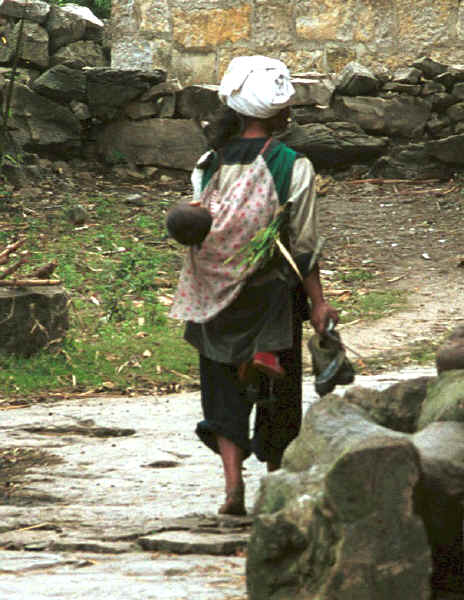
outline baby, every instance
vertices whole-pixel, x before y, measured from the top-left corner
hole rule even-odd
[[[195,204],[185,203],[181,203],[171,208],[168,212],[166,220],[166,226],[170,235],[178,242],[183,245],[191,246],[196,245],[200,246],[210,231],[212,223],[212,217],[209,211],[205,208]]]

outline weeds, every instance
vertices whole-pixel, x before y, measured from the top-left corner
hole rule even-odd
[[[163,240],[164,209],[161,205],[144,209],[129,209],[117,200],[101,196],[84,199],[67,196],[61,199],[62,209],[78,202],[85,205],[89,215],[89,224],[83,227],[74,227],[66,220],[66,210],[57,210],[52,227],[45,217],[24,218],[21,214],[11,214],[2,238],[5,242],[12,239],[20,232],[27,237],[27,246],[35,263],[42,264],[56,258],[58,262],[56,274],[69,293],[71,300],[71,325],[65,340],[55,351],[45,350],[29,358],[0,355],[0,385],[4,395],[40,395],[52,392],[76,392],[90,390],[113,390],[127,393],[132,390],[152,392],[166,386],[171,388],[180,382],[190,384],[195,381],[197,356],[182,339],[183,328],[167,318],[168,307],[159,300],[160,296],[169,300],[180,263],[178,248]]]
[[[88,196],[85,192],[56,194],[50,196],[33,194],[29,211],[23,192],[8,192],[9,209],[2,214],[3,224],[0,239],[4,245],[20,236],[27,236],[26,246],[34,264],[45,264],[56,258],[58,263],[56,274],[68,291],[70,298],[70,328],[62,344],[26,358],[0,354],[0,384],[3,395],[34,398],[66,393],[72,394],[102,391],[118,393],[150,393],[198,384],[196,352],[183,340],[183,325],[168,318],[169,303],[176,283],[181,262],[181,247],[166,238],[164,227],[165,213],[171,204],[178,202],[183,193],[160,189],[154,202],[151,190],[147,191],[140,206],[125,204],[120,184],[116,184],[116,189]],[[341,312],[342,322],[363,318],[376,318],[394,310],[405,302],[405,297],[398,292],[369,290],[364,287],[373,276],[367,270],[356,269],[337,272],[334,277],[346,283],[351,293],[344,299],[330,298]],[[78,204],[82,205],[89,216],[86,225],[77,227],[68,220],[69,209]]]

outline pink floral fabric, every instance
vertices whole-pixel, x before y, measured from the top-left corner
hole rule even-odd
[[[170,316],[176,319],[204,323],[211,319],[233,302],[245,284],[247,277],[259,268],[259,264],[252,267],[239,266],[244,256],[238,253],[254,236],[260,229],[269,225],[279,205],[278,198],[271,175],[261,153],[251,165],[247,165],[239,178],[225,190],[219,187],[220,168],[214,175],[202,193],[201,203],[211,211],[213,218],[212,229],[200,248],[191,247],[186,254]]]

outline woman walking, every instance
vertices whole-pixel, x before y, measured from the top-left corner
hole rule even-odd
[[[224,469],[226,500],[218,512],[229,514],[245,514],[242,463],[253,451],[270,472],[280,467],[283,451],[300,430],[302,383],[301,352],[302,322],[310,318],[315,331],[322,334],[330,320],[338,321],[338,314],[324,299],[317,262],[309,269],[318,236],[317,200],[315,194],[315,175],[311,162],[272,137],[273,133],[284,130],[289,118],[289,107],[294,91],[287,68],[281,61],[261,56],[247,56],[233,59],[221,82],[219,96],[227,108],[212,150],[200,159],[192,175],[195,203],[207,208],[212,216],[212,226],[203,243],[188,250],[170,316],[186,321],[185,339],[199,351],[201,395],[204,418],[197,426],[197,435],[211,450],[220,454]],[[300,271],[302,282],[281,253],[276,251],[269,260],[247,261],[244,249],[253,247],[253,240],[272,224],[279,224],[280,237]],[[249,420],[254,399],[257,405],[253,436],[249,437]]]

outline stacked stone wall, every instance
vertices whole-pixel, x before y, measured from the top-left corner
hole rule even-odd
[[[293,72],[304,70],[317,70],[323,72],[338,72],[349,62],[355,60],[374,69],[382,68],[393,69],[410,63],[419,56],[425,55],[448,64],[464,63],[464,3],[459,0],[322,0],[169,0],[112,0],[112,15],[113,31],[112,66],[116,68],[163,69],[186,85],[194,83],[217,83],[230,59],[236,55],[261,53],[284,60]]]

